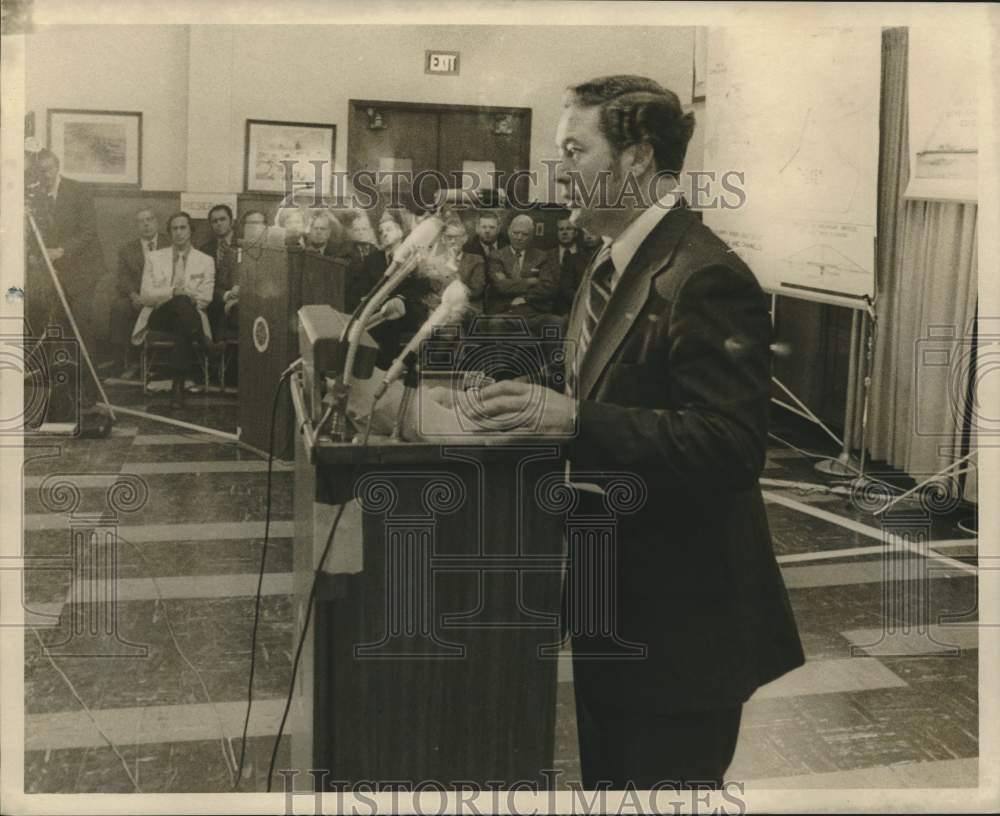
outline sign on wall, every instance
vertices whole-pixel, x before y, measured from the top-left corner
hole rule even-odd
[[[460,52],[454,51],[433,51],[429,50],[425,52],[425,73],[429,74],[448,75],[459,75]]]
[[[180,209],[189,214],[194,220],[203,219],[207,220],[209,211],[213,207],[217,205],[228,205],[235,215],[237,211],[237,195],[230,193],[181,192]]]

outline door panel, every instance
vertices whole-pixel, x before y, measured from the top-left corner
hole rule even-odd
[[[499,175],[501,189],[506,189],[509,198],[514,191],[503,186],[516,170],[528,170],[530,131],[530,118],[526,112],[464,111],[441,111],[439,167],[449,181],[449,186],[454,186],[465,161],[492,161]],[[527,205],[527,179],[519,179],[517,183],[517,201]],[[504,117],[499,128],[497,122],[498,116]]]
[[[364,169],[373,173],[390,168],[387,162],[396,159],[409,159],[414,174],[427,170],[438,170],[438,138],[439,116],[434,110],[407,110],[383,106],[374,107],[381,119],[383,129],[370,129],[367,104],[353,104],[349,120],[348,171],[353,174]],[[422,184],[422,194],[427,202],[432,201],[439,185],[431,176]]]

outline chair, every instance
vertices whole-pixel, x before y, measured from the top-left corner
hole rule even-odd
[[[154,366],[163,363],[162,355],[170,352],[174,346],[174,340],[172,334],[153,330],[149,330],[142,345],[140,362],[143,394],[148,394],[148,386]],[[201,354],[201,363],[205,390],[207,392],[209,385],[209,360],[207,354]]]

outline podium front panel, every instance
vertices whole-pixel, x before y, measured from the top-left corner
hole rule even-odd
[[[446,786],[459,781],[552,784],[542,771],[553,768],[557,667],[561,639],[558,615],[562,580],[564,507],[538,485],[556,484],[564,473],[557,445],[503,450],[475,447],[431,448],[423,461],[398,461],[375,465],[311,465],[297,451],[295,588],[298,625],[337,503],[346,503],[351,520],[337,535],[325,565],[340,564],[341,574],[321,576],[304,663],[292,741],[293,768],[328,770],[331,781],[437,780]],[[299,501],[306,492],[323,511],[309,513]]]

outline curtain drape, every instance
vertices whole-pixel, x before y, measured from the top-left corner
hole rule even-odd
[[[970,365],[973,358],[972,336],[977,294],[977,206],[970,204],[902,199],[908,176],[906,58],[906,30],[888,30],[883,37],[883,92],[879,191],[877,321],[868,418],[868,446],[872,456],[906,472],[918,480],[944,468],[960,457]]]

